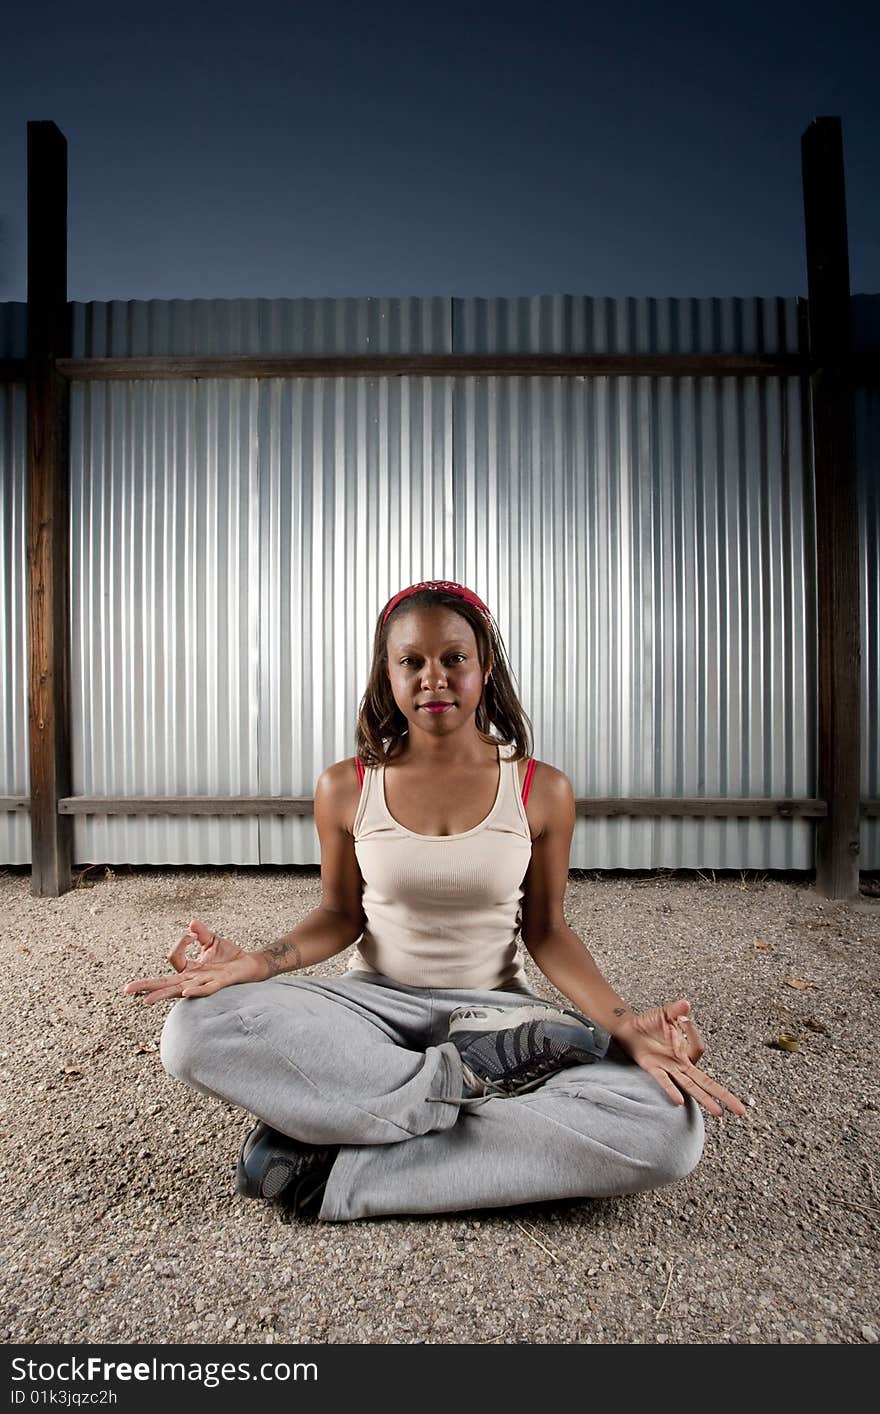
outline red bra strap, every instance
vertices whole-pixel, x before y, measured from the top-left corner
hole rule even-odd
[[[364,767],[358,755],[355,758],[359,781],[361,791],[363,787],[364,775]]]
[[[529,797],[529,792],[532,788],[532,776],[535,775],[535,756],[529,762],[529,768],[525,775],[525,781],[522,782],[522,802],[524,806]]]

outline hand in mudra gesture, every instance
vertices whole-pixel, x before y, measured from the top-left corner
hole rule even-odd
[[[123,989],[126,994],[140,994],[144,1005],[171,998],[210,995],[226,986],[251,981],[264,980],[266,973],[265,961],[257,954],[245,951],[229,940],[220,937],[198,919],[190,923],[190,931],[182,937],[168,955],[168,959],[177,977],[140,978],[127,983]],[[186,957],[187,949],[197,943],[200,950],[195,958]]]
[[[628,1017],[615,1039],[640,1066],[656,1080],[675,1103],[685,1104],[685,1094],[690,1094],[710,1113],[721,1117],[725,1108],[742,1117],[747,1109],[736,1096],[697,1067],[694,1062],[702,1057],[706,1047],[696,1027],[689,1018],[690,1004],[684,999]]]

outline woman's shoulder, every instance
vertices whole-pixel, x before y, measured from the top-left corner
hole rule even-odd
[[[344,760],[338,761],[326,767],[319,778],[319,783],[323,783],[326,788],[335,791],[349,783],[353,778],[357,786],[359,780],[357,766],[357,758],[353,756]]]
[[[534,838],[543,833],[548,823],[562,812],[568,812],[574,799],[572,786],[566,774],[548,762],[534,759],[534,768],[527,804],[527,814]],[[528,766],[526,761],[519,766]]]
[[[555,794],[564,795],[566,791],[572,789],[568,776],[550,763],[533,758],[535,762],[535,769],[533,779],[536,788],[540,784],[545,790]]]
[[[326,804],[338,824],[350,833],[357,809],[361,787],[356,758],[352,757],[334,763],[325,768],[318,780],[315,789],[315,798]]]

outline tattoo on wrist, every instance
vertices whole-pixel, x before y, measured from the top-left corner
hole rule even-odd
[[[632,1009],[626,1006],[613,1008],[613,1015],[616,1017],[621,1017],[627,1015],[633,1015]]]
[[[269,969],[269,977],[286,971],[300,969],[303,965],[301,953],[298,943],[281,939],[261,950],[267,958]]]

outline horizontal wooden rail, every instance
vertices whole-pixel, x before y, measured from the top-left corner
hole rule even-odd
[[[250,355],[213,357],[158,356],[122,358],[66,358],[57,360],[56,371],[70,381],[107,381],[244,378],[423,376],[629,376],[680,377],[807,376],[816,370],[813,362],[801,355],[654,354],[590,355],[481,354],[469,355],[450,353],[439,355],[280,356]],[[858,385],[880,384],[880,353],[853,354],[847,366],[850,383]],[[0,384],[26,382],[26,362],[22,359],[0,359]]]
[[[825,802],[817,799],[715,798],[668,798],[649,797],[645,798],[576,798],[576,809],[578,814],[589,817],[633,816],[639,818],[681,817],[708,818],[824,818],[827,812]]]
[[[824,818],[827,813],[825,801],[812,798],[778,799],[756,798],[647,798],[578,798],[575,803],[578,814],[589,817],[634,816],[638,817],[795,818]],[[58,800],[59,813],[67,815],[210,815],[221,816],[312,815],[313,797],[248,797],[168,796],[164,797],[69,797]],[[880,801],[866,801],[867,814],[880,813]],[[19,808],[4,804],[4,798],[0,798],[0,809]]]
[[[73,797],[60,799],[58,805],[59,813],[71,815],[97,814],[106,815],[193,815],[236,816],[295,815],[311,815],[313,811],[313,797],[218,797],[194,796],[190,797]]]
[[[58,371],[70,380],[89,381],[100,380],[272,377],[431,376],[780,376],[810,373],[809,363],[801,355],[685,354],[465,354],[452,352],[440,354],[382,354],[283,356],[250,355],[234,356],[163,356],[59,360]]]

